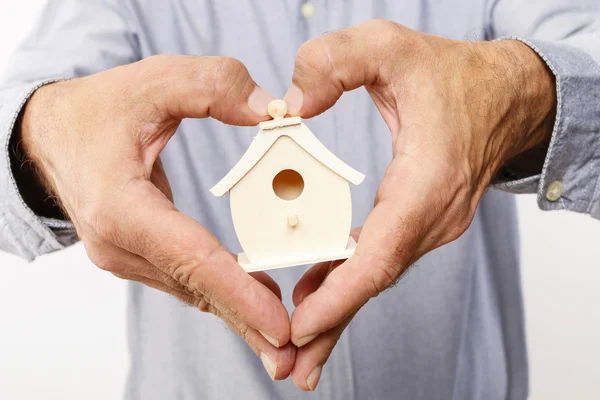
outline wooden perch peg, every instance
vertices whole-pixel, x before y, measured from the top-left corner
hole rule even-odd
[[[297,215],[295,214],[288,216],[288,224],[292,227],[296,227],[298,224],[299,220]]]

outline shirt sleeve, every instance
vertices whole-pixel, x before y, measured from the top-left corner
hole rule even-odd
[[[488,38],[510,38],[519,40],[531,47],[546,63],[556,77],[557,107],[555,123],[549,147],[540,173],[533,176],[513,176],[494,187],[513,193],[537,193],[538,205],[542,210],[555,210],[562,209],[584,213],[600,219],[600,2],[596,0],[534,0],[525,2],[516,0],[495,0],[489,6]]]
[[[33,30],[12,56],[9,65],[0,85],[0,250],[10,252],[32,261],[38,255],[59,250],[75,242],[77,238],[71,222],[39,217],[28,207],[20,194],[11,169],[9,153],[9,143],[22,109],[35,90],[45,84],[59,80],[88,75],[120,65],[130,63],[139,59],[139,47],[133,14],[124,0],[50,0],[43,11]],[[18,185],[27,185],[26,181]]]

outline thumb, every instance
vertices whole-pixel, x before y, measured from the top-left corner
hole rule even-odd
[[[369,86],[379,82],[379,49],[383,49],[389,42],[393,34],[393,30],[400,26],[388,21],[375,20],[367,22],[354,27],[332,32],[306,42],[300,47],[297,53],[292,81],[293,83],[284,98],[288,105],[290,114],[308,118],[318,115],[334,105],[344,92],[353,90],[361,86]]]
[[[254,125],[268,119],[268,103],[276,98],[256,85],[243,63],[235,58],[210,56],[189,56],[159,55],[144,60],[147,64],[145,69],[149,72],[150,78],[159,74],[160,79],[149,79],[149,95],[157,109],[171,117],[179,119],[186,118],[202,118],[211,117],[232,125]]]

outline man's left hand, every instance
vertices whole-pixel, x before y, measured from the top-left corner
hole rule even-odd
[[[355,254],[345,262],[317,264],[307,272],[294,291],[295,310],[292,319],[292,340],[299,348],[291,378],[301,390],[315,390],[322,368],[343,331],[357,311],[368,301],[389,287],[417,260],[428,252],[456,239],[469,227],[482,196],[501,167],[529,150],[543,149],[549,141],[555,117],[556,98],[554,76],[540,57],[526,45],[518,41],[468,42],[451,40],[418,32],[386,20],[376,20],[319,37],[304,44],[298,51],[292,87],[286,97],[291,113],[307,118],[317,115],[331,107],[344,92],[365,86],[391,131],[393,158],[377,191],[374,207],[364,223]]]

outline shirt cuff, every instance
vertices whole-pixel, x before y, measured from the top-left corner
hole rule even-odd
[[[20,194],[11,169],[9,153],[9,147],[10,139],[21,111],[32,94],[41,86],[58,81],[56,79],[36,82],[0,89],[0,188],[3,188],[0,192],[0,249],[19,255],[29,261],[40,255],[62,249],[78,240],[72,223],[65,221],[61,221],[38,217],[26,204]]]
[[[557,102],[556,118],[551,140],[541,173],[537,175],[493,185],[494,188],[514,193],[537,193],[538,206],[544,210],[558,210],[562,209],[590,214],[594,218],[600,218],[600,66],[585,52],[571,46],[557,42],[531,41],[517,37],[505,38],[519,40],[533,49],[546,63],[556,78]]]

